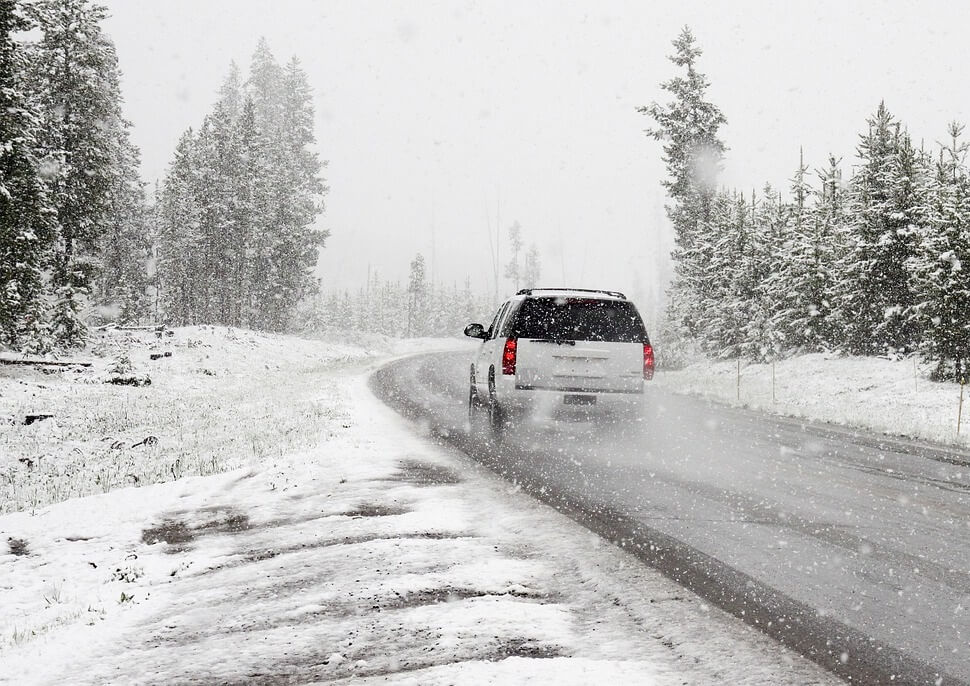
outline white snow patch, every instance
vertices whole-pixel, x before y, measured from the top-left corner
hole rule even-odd
[[[655,377],[656,386],[675,392],[693,394],[769,412],[812,420],[865,428],[884,433],[960,445],[970,445],[970,425],[965,406],[961,435],[956,434],[961,392],[959,384],[929,381],[930,365],[907,358],[892,360],[870,357],[839,357],[818,353],[798,356],[776,362],[772,364],[742,363],[739,402],[737,361],[696,360],[680,371],[661,370]]]

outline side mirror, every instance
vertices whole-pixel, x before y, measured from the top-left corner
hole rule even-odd
[[[472,323],[465,327],[464,334],[469,337],[483,339],[487,338],[487,333],[482,325],[478,323]]]

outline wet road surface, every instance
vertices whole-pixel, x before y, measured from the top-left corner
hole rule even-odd
[[[616,418],[593,422],[544,418],[520,420],[498,439],[467,415],[469,353],[441,353],[398,360],[375,373],[371,385],[378,396],[409,417],[429,424],[432,433],[635,555],[698,594],[854,683],[970,684],[970,454],[866,433],[762,415],[650,389],[648,409],[639,421]]]

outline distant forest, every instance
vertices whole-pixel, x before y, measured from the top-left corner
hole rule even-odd
[[[664,183],[669,197],[667,212],[675,230],[675,277],[668,294],[667,341],[673,347],[690,340],[718,358],[739,357],[762,361],[801,352],[828,351],[862,355],[897,355],[917,353],[936,363],[936,379],[967,380],[970,357],[970,174],[966,162],[968,147],[962,123],[949,124],[944,142],[929,148],[915,145],[908,131],[881,102],[860,136],[851,175],[844,176],[841,159],[832,155],[814,174],[800,158],[786,194],[769,186],[747,193],[719,188],[717,179],[727,147],[717,134],[726,116],[706,98],[707,78],[696,68],[701,51],[687,27],[674,42],[675,52],[669,59],[679,68],[678,76],[661,84],[671,101],[638,108],[656,125],[647,133],[661,142],[669,176]]]
[[[466,325],[474,321],[488,323],[504,293],[505,284],[499,276],[500,270],[512,291],[540,286],[541,264],[539,250],[533,242],[526,250],[522,226],[516,221],[507,228],[508,240],[506,248],[511,254],[502,271],[495,265],[495,291],[488,296],[474,292],[468,277],[460,289],[457,283],[447,285],[435,282],[421,252],[411,261],[408,284],[382,280],[377,273],[369,275],[365,286],[354,291],[333,291],[327,295],[319,294],[301,306],[298,317],[298,328],[307,331],[359,331],[395,337],[460,335]],[[492,245],[498,245],[498,235]]]

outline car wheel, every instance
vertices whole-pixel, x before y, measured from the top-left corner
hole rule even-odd
[[[479,429],[478,424],[482,404],[475,382],[473,370],[470,375],[468,398],[468,405],[467,410],[469,427],[469,431],[474,433]]]
[[[505,430],[507,417],[505,412],[498,400],[496,396],[494,374],[494,370],[490,370],[489,381],[489,393],[487,405],[488,424],[489,430],[494,438],[500,438]]]

